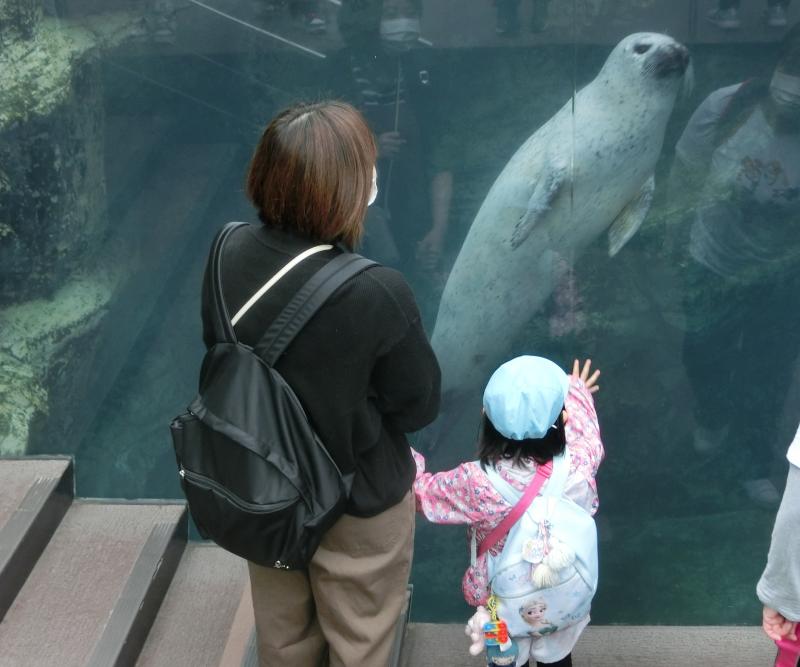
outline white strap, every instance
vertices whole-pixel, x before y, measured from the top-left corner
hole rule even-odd
[[[234,326],[258,300],[295,266],[312,255],[333,248],[333,245],[318,245],[307,250],[295,257],[282,268],[249,299],[232,318],[231,322]]]
[[[544,489],[542,493],[543,496],[562,497],[570,471],[571,461],[571,454],[569,448],[566,448],[563,454],[553,458],[553,471],[549,483]]]
[[[553,470],[551,476],[547,481],[540,492],[540,496],[560,497],[563,493],[564,487],[568,476],[570,464],[570,455],[569,450],[565,449],[564,454],[552,458]],[[499,494],[511,505],[516,504],[524,493],[518,490],[505,480],[493,466],[488,466],[486,470],[487,477]]]
[[[470,565],[473,567],[477,564],[477,542],[476,529],[474,526],[471,528],[470,553]]]

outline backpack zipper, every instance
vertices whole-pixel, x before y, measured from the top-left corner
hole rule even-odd
[[[278,511],[296,502],[292,499],[267,505],[251,503],[242,499],[212,479],[200,474],[187,470],[181,466],[179,472],[179,476],[188,483],[208,491],[211,491],[222,497],[241,510],[256,513],[261,513],[266,514]]]

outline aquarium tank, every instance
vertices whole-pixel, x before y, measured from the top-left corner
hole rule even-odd
[[[599,624],[755,624],[761,615],[755,592],[787,470],[786,450],[800,422],[800,325],[800,32],[798,3],[757,0],[502,0],[0,0],[0,456],[73,455],[80,497],[180,498],[181,492],[167,425],[194,395],[201,358],[200,283],[211,239],[228,220],[258,221],[243,192],[247,162],[266,123],[295,101],[347,100],[363,111],[379,142],[379,195],[368,215],[362,253],[405,273],[444,372],[442,414],[433,427],[412,437],[437,471],[474,458],[482,388],[496,365],[520,353],[547,356],[569,370],[577,357],[602,370],[596,402],[606,455],[598,475],[600,580],[592,617]],[[461,623],[468,615],[459,584],[469,558],[465,527],[429,525],[419,518],[415,537],[413,620]]]

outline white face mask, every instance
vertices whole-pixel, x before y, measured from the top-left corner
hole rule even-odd
[[[800,114],[800,78],[776,70],[770,84],[770,95],[777,106],[785,113]]]
[[[392,48],[401,48],[408,49],[418,41],[420,34],[420,23],[419,18],[394,18],[382,20],[380,24],[380,31],[381,39],[386,43],[390,44]]]
[[[376,200],[378,192],[377,183],[377,175],[376,168],[373,166],[372,184],[370,197],[368,201],[368,206],[371,206]]]

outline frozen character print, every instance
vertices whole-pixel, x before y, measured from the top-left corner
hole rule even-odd
[[[529,602],[520,608],[519,612],[524,622],[534,628],[529,635],[533,637],[542,637],[557,631],[558,627],[552,624],[546,617],[547,603],[541,599],[536,599]]]

